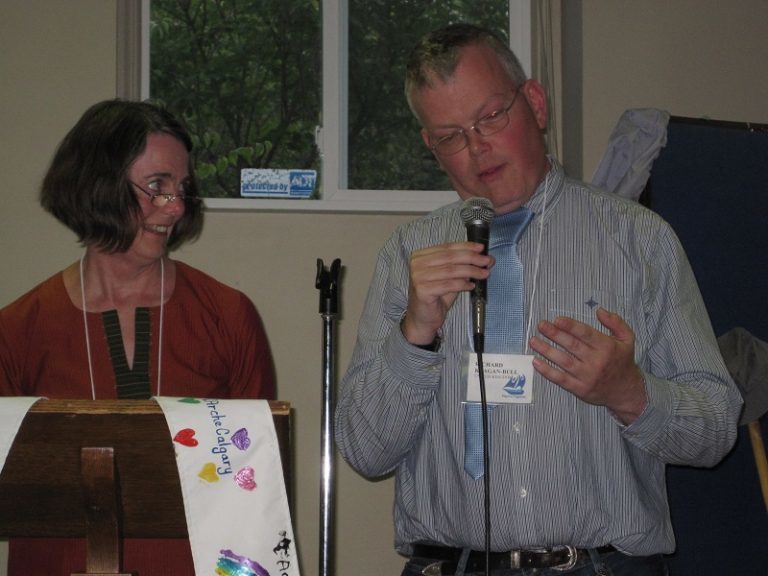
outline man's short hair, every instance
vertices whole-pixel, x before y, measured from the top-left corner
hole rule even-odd
[[[461,54],[461,49],[469,45],[484,44],[493,50],[498,56],[515,87],[523,84],[528,79],[519,61],[502,36],[490,29],[466,23],[457,23],[431,31],[422,37],[411,51],[406,64],[405,93],[409,106],[414,113],[418,117],[412,101],[412,96],[420,90],[434,86],[434,80],[445,81],[453,76]]]

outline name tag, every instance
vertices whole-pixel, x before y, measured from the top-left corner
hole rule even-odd
[[[532,388],[533,374],[532,355],[494,354],[483,354],[483,368],[487,402],[495,404],[511,403],[516,404],[529,404],[533,401]],[[467,393],[466,398],[468,402],[481,402],[478,358],[476,353],[465,352],[464,370],[466,374]]]

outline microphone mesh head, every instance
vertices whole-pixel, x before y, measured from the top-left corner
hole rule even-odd
[[[495,214],[492,203],[487,198],[473,197],[464,201],[460,213],[460,217],[465,225],[489,224],[493,219]]]

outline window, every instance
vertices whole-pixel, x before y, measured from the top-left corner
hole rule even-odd
[[[509,19],[507,1],[448,0],[415,2],[406,0],[384,2],[369,0],[349,0],[348,119],[347,135],[348,149],[348,184],[351,189],[382,190],[449,190],[450,184],[419,136],[419,126],[406,104],[403,91],[403,78],[408,50],[423,34],[440,25],[458,21],[469,21],[507,32]]]
[[[240,197],[241,168],[318,170],[320,163],[315,137],[316,127],[321,123],[321,91],[320,6],[311,0],[150,0],[150,50],[149,97],[162,102],[185,120],[194,140],[196,172],[205,195],[213,198]]]
[[[417,37],[431,28],[453,21],[468,20],[505,30],[513,23],[518,27],[509,35],[517,41],[512,47],[530,70],[530,0],[439,0],[144,0],[142,15],[144,69],[141,96],[159,100],[185,120],[196,142],[196,168],[210,209],[225,209],[425,212],[457,198],[419,137],[418,127],[407,106],[402,90],[405,56]],[[284,200],[240,197],[240,168],[316,170],[319,179],[313,200]]]

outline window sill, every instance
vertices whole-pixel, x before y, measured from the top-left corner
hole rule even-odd
[[[208,211],[225,212],[263,212],[267,211],[292,212],[364,213],[424,214],[459,199],[455,191],[422,191],[400,190],[392,191],[370,190],[340,190],[329,197],[317,200],[305,199],[241,198],[205,198],[204,202]]]

